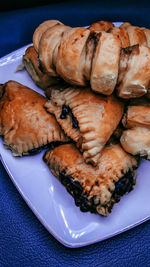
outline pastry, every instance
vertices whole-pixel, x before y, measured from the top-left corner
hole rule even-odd
[[[109,33],[101,32],[101,34],[98,42],[96,47],[92,62],[92,67],[90,80],[91,88],[95,91],[101,93],[105,95],[111,95],[116,85],[118,76],[118,72],[120,53],[121,44],[119,39],[116,35]]]
[[[147,93],[150,81],[150,48],[143,46],[136,45],[126,48],[122,48],[121,51],[120,60],[119,73],[116,90],[119,97],[126,98],[126,99],[133,98],[141,97]]]
[[[83,157],[86,163],[90,162],[94,165],[97,165],[99,161],[101,151],[108,140],[113,133],[120,121],[123,114],[124,108],[123,103],[114,96],[103,96],[99,94],[92,92],[89,88],[83,89],[78,87],[76,88],[71,88],[71,87],[61,91],[56,92],[56,89],[52,94],[51,99],[44,105],[47,111],[55,115],[56,119],[63,129],[66,134],[77,143],[77,145],[83,153]]]
[[[110,28],[109,31],[110,32],[114,34],[119,38],[121,42],[121,46],[122,48],[126,48],[126,47],[130,46],[130,42],[128,33],[125,31],[126,30],[120,27],[112,27],[114,28]]]
[[[64,32],[70,29],[72,29],[71,28],[62,24],[57,24],[52,27],[48,28],[42,35],[39,43],[38,52],[40,65],[43,71],[44,72],[53,77],[57,77],[59,76],[57,72],[56,74],[56,69],[55,64],[56,66],[55,58],[55,54],[57,55],[58,48],[60,44],[60,41]]]
[[[58,25],[63,24],[60,21],[56,20],[49,20],[45,21],[38,26],[34,32],[33,37],[33,44],[36,51],[38,52],[39,43],[43,33],[48,29],[56,25]]]
[[[138,162],[136,158],[128,154],[122,149],[120,145],[113,145],[105,147],[101,155],[99,163],[96,167],[85,163],[82,155],[73,144],[66,144],[55,148],[52,150],[47,151],[44,156],[44,160],[52,172],[64,185],[69,193],[73,196],[75,200],[75,204],[80,207],[81,211],[90,211],[96,213],[96,212],[104,216],[108,215],[111,211],[114,204],[119,201],[121,197],[132,190],[135,183],[136,178],[134,175],[135,170],[138,166]]]
[[[14,81],[9,81],[0,88],[1,93],[0,104],[0,133],[4,138],[4,143],[8,148],[12,150],[13,154],[16,156],[28,155],[37,152],[50,143],[56,141],[62,142],[67,140],[63,132],[60,128],[56,120],[52,115],[48,114],[44,108],[44,105],[46,101],[46,98],[34,91]]]
[[[56,65],[56,72],[66,81],[72,84],[80,85],[81,86],[85,86],[86,84],[85,78],[84,75],[84,64],[86,53],[86,52],[84,48],[86,46],[87,40],[89,40],[90,31],[87,29],[79,27],[80,28],[73,28],[65,32],[61,39],[60,44],[58,49]]]
[[[98,21],[93,23],[87,28],[91,31],[103,31],[107,32],[109,30],[114,27],[114,24],[110,22],[106,21]]]
[[[150,160],[150,105],[149,101],[145,98],[143,96],[143,98],[132,100],[126,110],[126,112],[124,116],[122,121],[123,125],[128,130],[123,131],[120,139],[121,144],[124,149],[124,150],[133,155],[140,155],[140,157],[145,157]]]
[[[141,127],[145,127],[150,129],[150,102],[145,98],[140,98],[138,99],[133,100],[135,101],[131,101],[129,105],[127,106],[125,115],[124,116],[122,122],[123,122],[123,126],[126,128]]]
[[[129,153],[133,155],[138,155],[147,159],[150,160],[150,130],[149,128],[141,127],[133,127],[133,128],[123,131],[120,141],[121,144],[124,150]]]
[[[124,23],[119,27],[125,30],[128,34],[130,43],[130,46],[138,44],[141,45],[147,46],[147,39],[145,33],[140,27],[134,26],[133,26],[129,23]]]
[[[45,89],[50,86],[54,84],[58,83],[58,80],[55,78],[48,75],[44,73],[40,70],[39,65],[38,54],[33,46],[31,46],[27,48],[24,55],[23,56],[23,63],[26,69],[33,80],[36,84],[38,86],[43,89]]]
[[[111,95],[115,89],[119,97],[127,99],[140,97],[141,96],[147,94],[150,82],[150,48],[148,47],[149,39],[149,32],[142,28],[131,26],[130,23],[125,23],[118,27],[114,27],[112,23],[101,21],[93,24],[88,28],[77,27],[73,28],[66,26],[57,21],[50,23],[50,21],[38,27],[33,36],[34,46],[38,53],[40,64],[44,72],[51,76],[60,77],[70,84],[86,87],[86,86],[90,86],[92,90],[105,95]]]

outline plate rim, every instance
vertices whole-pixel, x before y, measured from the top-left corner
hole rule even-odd
[[[55,232],[47,225],[39,214],[36,209],[31,203],[27,196],[26,197],[16,181],[8,167],[6,161],[5,161],[0,152],[0,159],[7,173],[14,185],[25,202],[30,209],[40,222],[55,239],[65,246],[69,248],[77,248],[86,246],[100,242],[115,236],[125,232],[149,220],[150,219],[150,215],[145,217],[142,219],[133,224],[131,224],[126,227],[125,227],[118,231],[116,231],[113,233],[106,235],[102,238],[95,239],[88,242],[86,242],[88,241],[75,243],[69,242],[59,237],[56,232]]]

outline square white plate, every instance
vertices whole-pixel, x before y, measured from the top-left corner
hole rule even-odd
[[[79,208],[75,206],[72,196],[67,192],[65,188],[50,172],[48,168],[42,159],[43,155],[45,151],[33,156],[27,156],[20,158],[13,157],[10,151],[4,148],[2,137],[0,140],[0,148],[1,160],[10,177],[25,201],[41,222],[56,239],[64,245],[72,248],[84,246],[104,240],[134,227],[149,219],[150,217],[150,162],[143,160],[138,170],[138,174],[137,183],[134,190],[127,195],[123,197],[119,203],[115,204],[111,214],[105,218],[99,215],[95,215],[90,213],[82,213]],[[43,94],[44,92],[35,85],[25,70],[16,72],[17,66],[22,63],[22,57],[27,47],[26,46],[0,59],[0,83],[4,83],[11,79],[19,82]]]

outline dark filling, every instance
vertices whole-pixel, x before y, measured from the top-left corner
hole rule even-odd
[[[40,147],[29,150],[28,151],[29,154],[32,155],[36,154],[40,152],[42,152],[40,151],[47,148],[51,150],[52,149],[53,149],[58,146],[64,144],[63,142],[59,141],[55,141],[51,142],[51,143],[40,146]]]
[[[38,67],[41,72],[44,73],[45,71],[43,67],[42,63],[39,56],[38,57]]]
[[[88,199],[88,196],[84,193],[83,192],[83,188],[79,182],[78,181],[74,181],[73,177],[69,176],[70,175],[66,176],[64,173],[60,173],[59,177],[61,182],[66,188],[67,190],[74,198],[76,206],[79,206],[81,211],[85,212],[90,211],[93,213],[96,213],[96,211],[93,200],[94,200],[94,198]]]
[[[97,32],[93,31],[92,32],[91,31],[87,40],[87,45],[89,41],[90,43],[91,39],[94,43],[94,48],[96,49],[98,43],[101,35],[101,32]]]
[[[62,111],[60,117],[60,119],[66,119],[67,116],[70,116],[72,120],[72,127],[75,128],[79,128],[78,122],[76,118],[74,116],[72,112],[72,111],[69,106],[63,105],[62,107]]]
[[[136,182],[136,180],[134,176],[134,172],[130,170],[119,180],[119,181],[115,183],[115,190],[113,191],[112,198],[116,201],[114,202],[119,202],[121,197],[122,196],[127,193],[131,191]]]
[[[116,88],[120,86],[127,70],[129,66],[128,67],[129,59],[130,58],[131,58],[135,55],[139,54],[139,46],[138,44],[136,45],[130,46],[125,48],[121,48],[120,50],[120,54],[119,71],[118,79],[117,81]]]
[[[85,58],[84,73],[83,71],[84,78],[86,82],[86,83],[90,85],[89,83],[91,72],[93,59],[96,49],[98,43],[101,35],[101,33],[91,31],[89,35],[86,42],[85,47]]]
[[[85,212],[89,211],[93,213],[96,213],[96,207],[100,205],[100,202],[96,204],[94,202],[95,196],[89,199],[87,194],[83,193],[83,188],[79,182],[78,181],[74,181],[74,178],[70,176],[66,176],[65,173],[60,173],[59,176],[61,183],[65,186],[67,190],[74,198],[76,206],[79,206],[81,211]],[[115,183],[115,189],[112,194],[112,196],[110,200],[110,203],[108,203],[108,212],[111,212],[111,210],[113,206],[113,204],[119,202],[121,197],[122,196],[127,193],[130,192],[135,184],[134,172],[130,170],[119,180],[119,181]]]

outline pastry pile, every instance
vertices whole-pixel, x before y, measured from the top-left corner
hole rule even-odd
[[[60,22],[51,20],[43,23],[35,30],[33,37],[33,44],[38,56],[39,64],[40,68],[43,72],[56,79],[60,77],[70,84],[81,86],[90,86],[92,90],[107,95],[111,95],[115,90],[118,96],[127,99],[141,96],[147,94],[149,88],[150,66],[150,31],[146,29],[132,26],[128,23],[125,23],[118,28],[108,22],[104,23],[101,22],[92,24],[89,28],[83,28],[81,27],[73,28],[66,26]]]
[[[13,154],[19,156],[28,155],[39,152],[42,148],[48,148],[43,159],[51,171],[62,183],[73,197],[77,206],[83,211],[98,213],[104,216],[111,212],[113,205],[119,201],[122,196],[131,191],[136,183],[136,172],[141,158],[150,159],[150,105],[149,101],[150,73],[150,30],[133,26],[127,22],[116,28],[111,22],[100,21],[92,24],[87,28],[71,28],[56,20],[51,20],[40,24],[33,34],[33,46],[28,47],[23,58],[24,66],[35,83],[45,91],[45,98],[31,89],[14,81],[9,81],[0,87],[0,133],[4,138],[5,145],[12,150]]]

